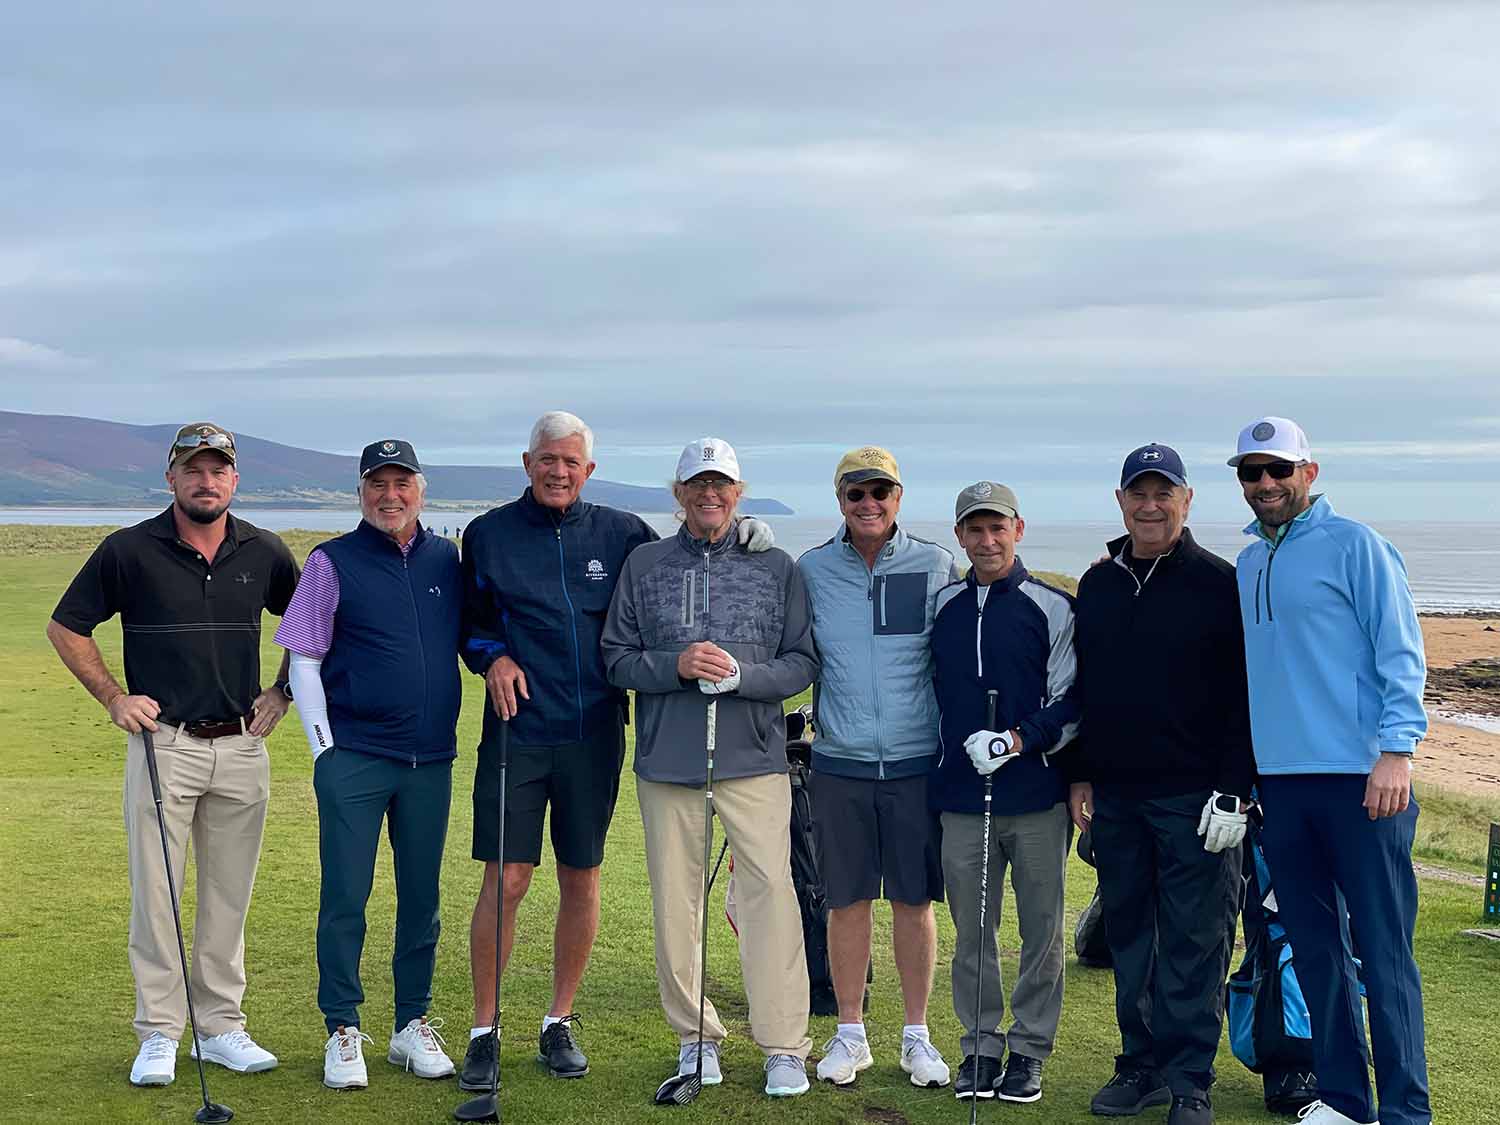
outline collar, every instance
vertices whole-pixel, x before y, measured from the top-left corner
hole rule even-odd
[[[1314,494],[1310,506],[1288,523],[1279,526],[1274,533],[1267,533],[1259,520],[1253,520],[1242,529],[1244,534],[1252,536],[1269,544],[1273,549],[1277,547],[1296,529],[1296,525],[1310,526],[1320,523],[1336,514],[1324,493]]]
[[[171,504],[162,512],[145,522],[145,530],[153,537],[175,543],[180,542],[173,513],[175,504]],[[252,525],[238,519],[231,513],[227,513],[225,528],[225,543],[234,548],[244,542],[257,537],[257,529]]]
[[[727,534],[715,541],[693,536],[684,523],[678,528],[677,539],[680,545],[696,554],[709,553],[715,555],[723,553],[738,541],[738,525],[741,517],[736,517]]]
[[[877,555],[876,563],[890,559],[898,550],[906,545],[908,537],[899,524],[895,523],[890,537]],[[863,558],[853,546],[849,533],[847,523],[842,523],[837,537],[858,557],[863,565]]]
[[[559,514],[556,510],[548,507],[535,499],[529,480],[518,501],[522,513],[530,522],[555,528],[580,518],[589,505],[580,498]]]
[[[403,558],[408,557],[417,549],[430,534],[419,519],[414,534],[405,545],[400,544],[390,535],[376,528],[366,520],[362,518],[355,532],[373,545],[382,544],[397,549]]]
[[[1012,590],[1028,577],[1029,573],[1023,563],[1021,558],[1018,554],[1014,559],[1010,571],[1003,577],[994,581],[988,585],[989,596],[1007,593]],[[972,564],[965,579],[967,586],[971,589],[977,590],[978,584]]]
[[[1175,566],[1183,559],[1196,552],[1198,548],[1189,527],[1185,526],[1176,544],[1164,556],[1159,556],[1160,565]],[[1109,541],[1106,545],[1109,556],[1112,560],[1126,566],[1134,556],[1129,552],[1131,537],[1127,534]]]

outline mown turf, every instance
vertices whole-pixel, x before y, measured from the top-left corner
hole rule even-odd
[[[120,813],[122,738],[56,659],[42,633],[51,608],[99,533],[85,529],[30,530],[0,539],[0,720],[9,736],[0,765],[0,1002],[7,1030],[0,1060],[0,1120],[187,1121],[196,1103],[196,1081],[184,1049],[174,1087],[133,1090],[125,1080],[135,1044],[130,1025],[135,1000],[125,956],[128,891]],[[540,872],[520,917],[516,958],[506,978],[503,1102],[508,1121],[954,1122],[968,1119],[949,1091],[915,1091],[895,1064],[901,1017],[889,947],[889,912],[877,908],[876,982],[870,1018],[878,1063],[847,1090],[820,1087],[788,1104],[762,1097],[760,1059],[748,1036],[734,940],[715,904],[710,953],[710,991],[734,1033],[725,1054],[726,1081],[685,1110],[654,1110],[650,1094],[671,1069],[676,1047],[656,1001],[648,888],[632,774],[626,773],[606,863],[601,934],[578,1005],[594,1073],[575,1083],[549,1079],[534,1061],[537,1027],[550,995],[551,926],[556,897],[550,869]],[[323,1027],[315,1002],[314,928],[319,881],[309,755],[294,716],[272,737],[273,791],[257,889],[247,931],[249,1029],[283,1059],[279,1070],[249,1077],[210,1068],[211,1091],[244,1121],[443,1121],[461,1096],[452,1082],[422,1082],[383,1061],[392,1015],[389,974],[393,913],[389,851],[382,848],[364,961],[365,1027],[374,1037],[369,1091],[337,1094],[320,1087]],[[1500,946],[1459,936],[1477,921],[1481,894],[1473,887],[1424,881],[1417,949],[1425,981],[1434,1104],[1442,1122],[1495,1122],[1493,1017]],[[1110,974],[1081,969],[1070,958],[1063,1025],[1041,1103],[1023,1108],[985,1103],[980,1114],[987,1121],[1085,1122],[1089,1095],[1108,1078],[1117,1045]],[[467,921],[480,870],[469,858],[470,790],[482,695],[470,676],[460,726],[454,809],[449,829],[434,1014],[447,1017],[454,1054],[461,1052],[471,1013],[467,961]],[[1474,803],[1426,793],[1423,818],[1435,860],[1475,870],[1487,812]],[[1221,1123],[1264,1122],[1258,1082],[1223,1049],[1215,1101]],[[946,981],[954,934],[941,907],[939,967],[930,1016],[934,1037],[954,1063],[958,1032]],[[1092,872],[1074,860],[1069,871],[1070,922],[1092,889]],[[1002,923],[1007,979],[1015,973],[1016,930],[1008,905]],[[98,632],[108,659],[119,669],[119,631],[112,623]],[[832,1019],[816,1019],[815,1047],[833,1033]],[[322,534],[288,536],[300,555]],[[191,868],[184,914],[192,918]],[[265,660],[276,659],[266,631]]]

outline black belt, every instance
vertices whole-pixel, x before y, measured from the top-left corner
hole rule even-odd
[[[227,720],[202,720],[180,724],[183,733],[198,739],[210,739],[238,736],[245,732],[241,719],[236,718]]]

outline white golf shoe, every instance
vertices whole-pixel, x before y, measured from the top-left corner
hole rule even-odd
[[[357,1027],[340,1027],[330,1037],[325,1046],[324,1075],[323,1081],[325,1086],[332,1089],[366,1088],[368,1084],[367,1070],[362,1051],[362,1041],[374,1042]]]
[[[704,1086],[721,1084],[722,1076],[718,1044],[704,1040],[702,1047],[702,1082]],[[678,1074],[683,1076],[696,1074],[699,1045],[696,1040],[680,1046]]]
[[[915,1036],[906,1036],[903,1040],[900,1066],[909,1075],[911,1084],[919,1087],[938,1088],[948,1085],[950,1078],[950,1069],[935,1046],[926,1038]]]
[[[243,1029],[235,1029],[220,1035],[200,1038],[204,1062],[215,1063],[237,1073],[254,1073],[269,1070],[279,1065],[276,1056],[260,1047]],[[190,1057],[198,1058],[198,1044],[190,1048]]]
[[[816,1071],[818,1079],[842,1086],[853,1082],[858,1072],[871,1066],[873,1059],[867,1040],[852,1040],[835,1035],[823,1046],[824,1056],[817,1064]]]
[[[179,1044],[177,1040],[169,1039],[159,1033],[154,1033],[141,1043],[130,1073],[130,1082],[137,1086],[158,1086],[171,1084],[175,1078],[176,1056]]]
[[[1378,1121],[1370,1123],[1360,1123],[1318,1100],[1304,1107],[1298,1114],[1298,1119],[1301,1125],[1379,1125]]]
[[[417,1017],[391,1037],[387,1060],[394,1065],[401,1066],[422,1078],[435,1079],[448,1077],[456,1073],[454,1064],[443,1049],[444,1043],[436,1030],[443,1025],[441,1019],[429,1022],[426,1017]]]

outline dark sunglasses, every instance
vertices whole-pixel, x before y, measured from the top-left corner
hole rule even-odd
[[[1272,479],[1283,480],[1290,478],[1297,469],[1297,463],[1285,461],[1273,461],[1260,464],[1250,464],[1242,463],[1237,466],[1236,473],[1239,480],[1245,483],[1253,483],[1260,480],[1263,472],[1269,474]]]
[[[178,434],[172,447],[173,458],[179,453],[204,447],[222,450],[234,450],[234,440],[227,434],[219,432],[211,432],[207,434]]]
[[[851,487],[845,491],[845,500],[849,503],[859,503],[864,499],[867,493],[877,501],[882,502],[889,498],[893,492],[895,486],[883,483],[874,486],[868,490],[858,487]]]

